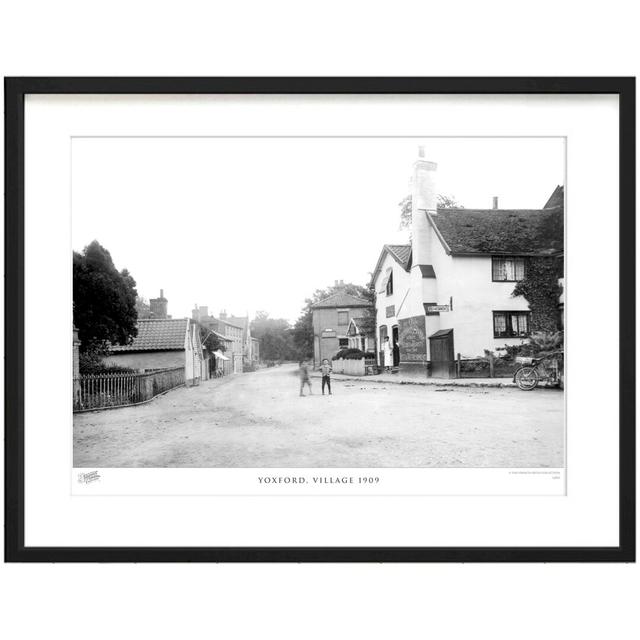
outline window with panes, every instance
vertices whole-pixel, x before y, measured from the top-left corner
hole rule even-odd
[[[526,311],[494,311],[493,316],[494,338],[507,337],[527,337],[530,332],[529,326],[530,312]]]
[[[495,282],[516,282],[524,279],[526,266],[524,257],[516,257],[494,256],[492,259],[492,280]]]

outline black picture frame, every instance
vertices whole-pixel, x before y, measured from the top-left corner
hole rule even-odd
[[[627,77],[230,77],[209,78],[179,77],[26,77],[5,79],[5,494],[5,561],[12,562],[635,562],[635,136],[635,78]],[[619,97],[620,227],[620,248],[619,279],[620,294],[619,412],[619,546],[610,547],[203,547],[26,547],[24,537],[25,498],[24,483],[24,168],[24,103],[26,94],[574,94],[615,94]]]

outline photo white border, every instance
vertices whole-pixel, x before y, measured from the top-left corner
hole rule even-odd
[[[76,546],[228,546],[370,546],[605,546],[618,545],[618,376],[615,361],[607,378],[598,380],[597,397],[587,391],[593,384],[590,344],[600,325],[592,314],[594,291],[606,297],[610,323],[606,327],[612,359],[617,362],[618,306],[617,272],[618,224],[618,96],[204,96],[100,96],[26,96],[25,110],[25,545]],[[188,496],[73,497],[69,487],[71,414],[71,393],[64,393],[65,367],[70,381],[71,278],[69,138],[75,135],[224,135],[242,135],[545,136],[567,136],[567,274],[573,274],[566,317],[569,490],[566,497],[370,496],[329,499],[316,496],[279,498]],[[48,309],[48,336],[69,336],[69,341],[48,339],[48,355],[57,365],[57,379],[43,387],[40,378],[42,351],[39,340],[42,309]]]

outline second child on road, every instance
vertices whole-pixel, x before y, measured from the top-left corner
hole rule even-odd
[[[308,365],[306,361],[300,361],[299,365],[300,383],[300,396],[304,396],[303,390],[306,383],[309,389],[309,394],[312,395],[311,384],[309,374]]]
[[[331,389],[331,385],[330,376],[332,369],[328,359],[323,359],[322,364],[320,368],[322,379],[322,393],[324,396],[325,390],[325,384],[328,388],[328,394],[332,395]]]

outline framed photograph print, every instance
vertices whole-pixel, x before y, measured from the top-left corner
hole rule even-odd
[[[633,78],[9,78],[5,79],[5,296],[6,561],[261,562],[633,562],[635,558],[635,82]]]

